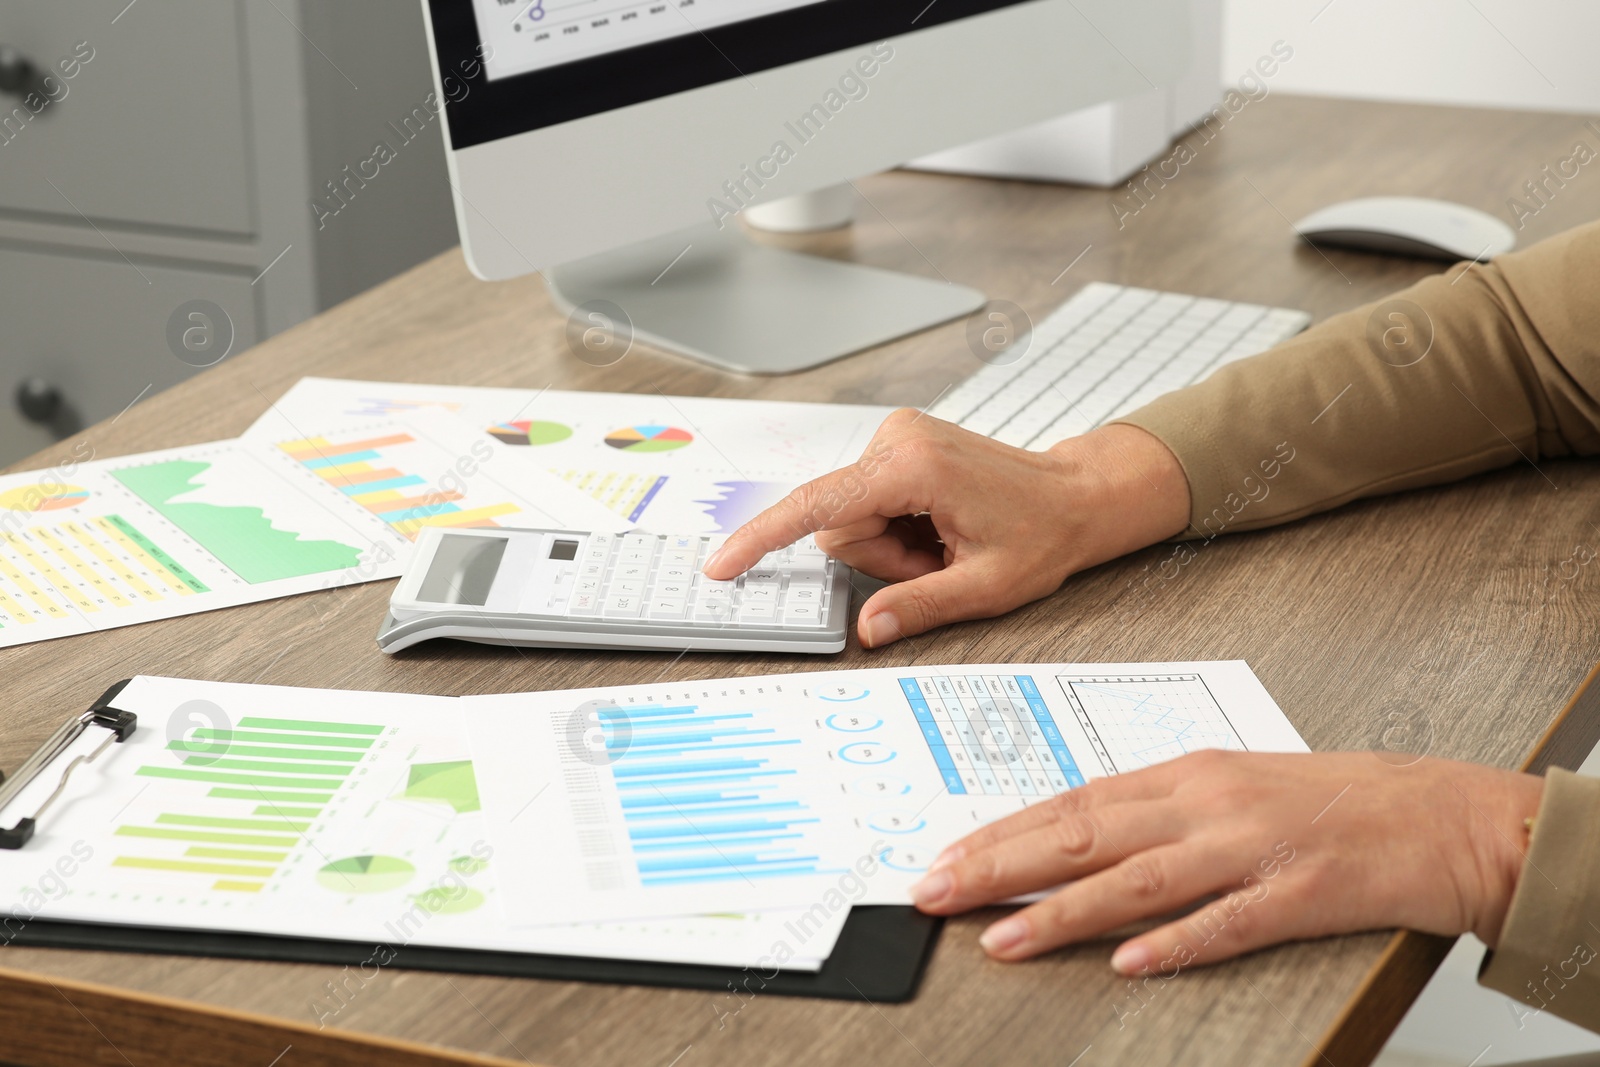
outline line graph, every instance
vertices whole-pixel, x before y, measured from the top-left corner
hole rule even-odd
[[[1105,765],[1123,773],[1202,749],[1243,749],[1247,747],[1199,674],[1164,674],[1160,675],[1058,676],[1057,680],[1074,713]]]

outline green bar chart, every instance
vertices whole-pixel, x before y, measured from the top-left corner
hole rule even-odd
[[[387,728],[381,725],[245,716],[235,726],[197,728],[166,744],[168,760],[147,762],[135,772],[140,776],[170,783],[192,784],[193,794],[180,805],[185,809],[146,814],[117,826],[115,834],[129,849],[112,860],[114,867],[196,877],[196,885],[223,894],[259,894],[311,833],[333,797],[368,757]]]

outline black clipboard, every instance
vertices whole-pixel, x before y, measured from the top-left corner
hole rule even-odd
[[[758,994],[899,1003],[913,998],[942,926],[942,920],[903,906],[854,906],[833,951],[818,972],[694,965],[350,941],[40,919],[0,919],[0,942],[18,946],[307,963],[364,969],[389,967],[559,981],[576,981],[709,990],[743,998]],[[86,712],[68,721],[9,780],[0,774],[0,808],[45,770],[88,729],[103,728],[109,734],[94,751],[63,768],[57,789],[34,813],[9,829],[0,825],[0,849],[24,848],[41,816],[65,788],[74,768],[97,758],[112,744],[124,740],[136,730],[137,717],[112,705],[129,680],[112,685]]]

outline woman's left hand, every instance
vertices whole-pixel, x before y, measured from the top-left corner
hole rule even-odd
[[[1524,820],[1537,812],[1543,779],[1471,764],[1423,758],[1402,767],[1373,753],[1280,754],[1203,751],[1130,773],[1099,779],[985,827],[946,849],[911,893],[927,913],[951,914],[1059,885],[1053,894],[988,927],[981,944],[996,959],[1020,960],[1220,895],[1187,916],[1126,940],[1113,954],[1111,966],[1125,975],[1219,961],[1278,942],[1398,926],[1450,936],[1471,930],[1491,946],[1496,942],[1522,868],[1527,838]]]

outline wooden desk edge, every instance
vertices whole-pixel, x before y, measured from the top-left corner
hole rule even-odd
[[[1,1053],[7,1061],[38,1067],[66,1067],[99,1062],[158,1062],[176,1067],[210,1067],[219,1062],[273,1064],[293,1047],[293,1063],[330,1067],[370,1067],[377,1054],[388,1067],[512,1067],[524,1062],[464,1053],[373,1035],[324,1030],[287,1020],[188,1001],[123,990],[106,985],[40,976],[0,967],[0,1003],[5,1016],[28,1024],[9,1027]],[[107,1045],[117,1054],[108,1059]],[[63,1002],[72,1012],[61,1012]]]
[[[1302,1063],[1302,1067],[1345,1067],[1349,1064],[1370,1064],[1454,945],[1456,939],[1404,930],[1397,932],[1362,981],[1360,987]],[[1558,736],[1587,728],[1591,735],[1578,740],[1579,760],[1595,742],[1598,731],[1594,722],[1580,723],[1574,713],[1581,704],[1600,714],[1600,663],[1596,664],[1519,768],[1525,772],[1541,772],[1552,765]]]

